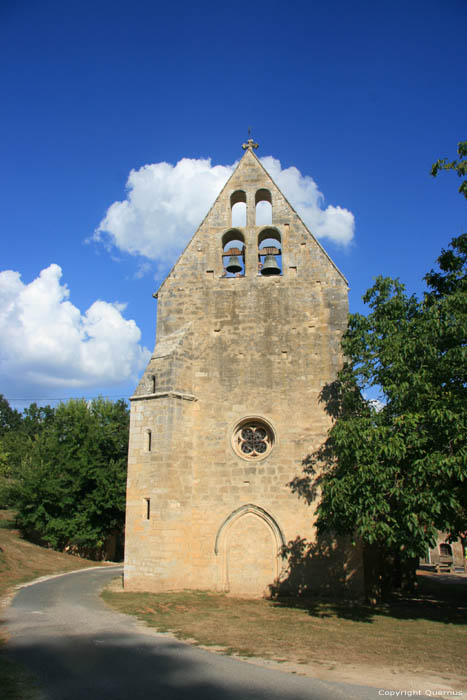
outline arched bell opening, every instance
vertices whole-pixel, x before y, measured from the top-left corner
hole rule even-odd
[[[258,272],[263,276],[273,276],[282,274],[282,255],[281,234],[275,229],[272,228],[262,229],[258,237]]]
[[[246,227],[247,223],[247,214],[246,193],[242,190],[237,190],[230,196],[231,216],[231,225],[237,227]]]
[[[224,272],[224,276],[229,277],[237,277],[244,276],[245,272],[245,246],[244,237],[242,233],[236,229],[232,229],[223,235],[222,240],[222,256]]]
[[[272,225],[272,197],[270,191],[265,189],[259,189],[255,195],[255,221],[257,226]]]

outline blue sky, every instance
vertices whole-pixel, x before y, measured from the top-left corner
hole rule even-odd
[[[467,139],[466,0],[314,1],[236,3],[93,0],[3,0],[0,4],[1,169],[2,229],[0,269],[0,390],[17,409],[34,400],[97,395],[129,397],[154,345],[156,304],[152,296],[183,243],[195,230],[241,153],[250,125],[271,173],[350,282],[350,311],[363,311],[361,297],[377,274],[399,277],[413,293],[423,290],[422,278],[452,237],[466,231],[467,204],[457,192],[459,181],[451,172],[432,179],[429,166],[439,157],[454,158],[458,141]]]

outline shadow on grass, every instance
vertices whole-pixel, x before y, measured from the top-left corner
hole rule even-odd
[[[318,534],[317,540],[312,543],[300,537],[288,542],[281,550],[284,567],[280,579],[269,587],[273,606],[306,610],[310,616],[321,618],[335,617],[360,622],[370,623],[378,616],[385,616],[403,620],[420,619],[456,624],[467,624],[467,576],[451,574],[442,575],[419,572],[414,592],[404,591],[390,594],[379,604],[362,603],[364,595],[362,556],[361,546],[354,544],[347,538]]]
[[[451,575],[439,577],[432,575],[417,575],[417,591],[412,594],[394,594],[387,602],[377,605],[362,604],[357,601],[307,596],[275,596],[272,605],[284,608],[304,609],[311,616],[319,618],[335,617],[360,622],[370,623],[379,615],[401,620],[426,620],[459,625],[467,625],[467,577]]]

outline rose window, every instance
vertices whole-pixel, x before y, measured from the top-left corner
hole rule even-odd
[[[261,421],[245,420],[235,429],[233,437],[233,446],[238,455],[246,459],[260,459],[266,456],[272,448],[273,442],[273,433],[270,427]]]

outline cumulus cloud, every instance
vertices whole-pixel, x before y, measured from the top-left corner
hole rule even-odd
[[[112,204],[94,234],[93,239],[118,248],[123,251],[157,261],[161,267],[173,263],[201,222],[237,164],[212,166],[210,159],[190,159],[184,158],[175,165],[163,162],[146,165],[139,169],[131,171],[127,183],[127,199]],[[316,237],[327,239],[340,246],[348,246],[354,237],[354,216],[350,211],[339,206],[324,206],[324,198],[312,177],[302,175],[296,167],[282,169],[280,161],[270,156],[261,159],[262,164]]]
[[[109,208],[94,235],[94,240],[109,241],[119,249],[135,255],[140,255],[163,264],[173,263],[201,222],[233,170],[233,166],[211,166],[211,161],[207,159],[182,159],[175,166],[164,162],[144,166],[138,170],[131,170],[127,183],[127,198],[123,201],[114,202]]]
[[[146,365],[150,352],[139,344],[141,333],[133,320],[126,320],[122,314],[126,305],[97,300],[83,313],[68,300],[69,290],[65,284],[61,284],[62,269],[53,263],[29,284],[24,284],[18,272],[10,270],[0,272],[0,378],[11,385],[13,377],[17,387],[33,389],[42,388],[77,388],[120,383],[137,374]]]
[[[355,223],[353,214],[348,210],[339,206],[328,206],[323,209],[324,197],[317,185],[311,176],[302,175],[300,171],[294,167],[282,169],[280,161],[269,156],[260,160],[272,178],[303,220],[312,233],[318,238],[325,238],[336,244],[343,246],[349,245],[353,239]]]

